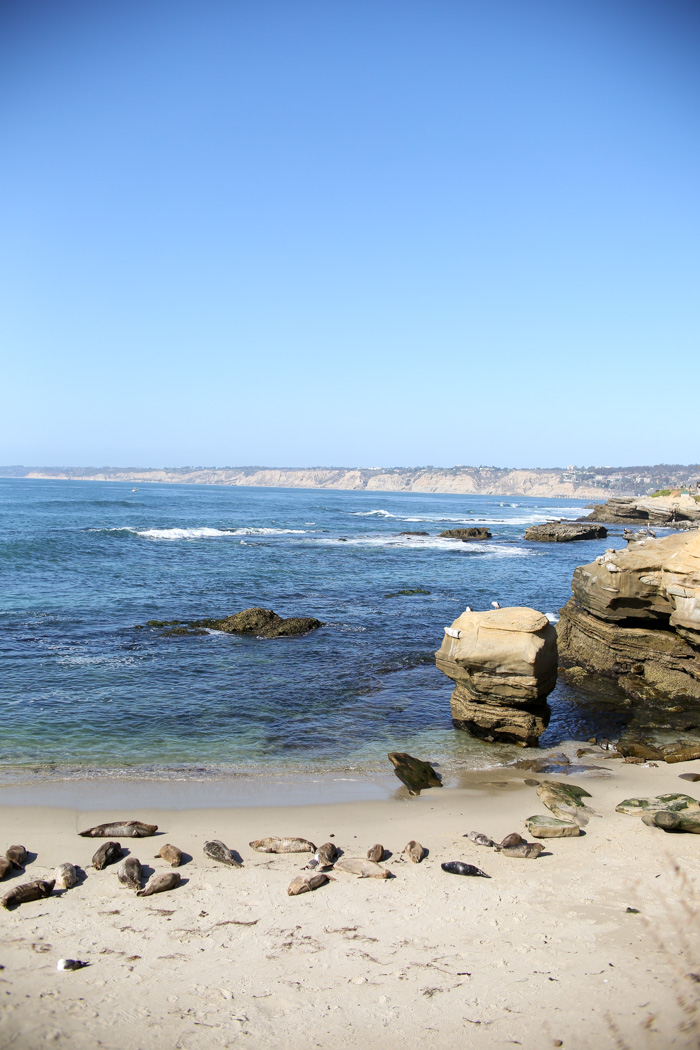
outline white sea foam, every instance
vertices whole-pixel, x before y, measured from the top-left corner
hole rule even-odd
[[[488,556],[501,558],[531,557],[535,552],[527,548],[511,545],[503,545],[479,541],[469,541],[464,543],[459,539],[442,538],[438,536],[388,536],[357,536],[340,539],[327,537],[310,540],[310,542],[326,545],[354,547],[425,550],[429,549],[465,553],[472,555]]]
[[[256,536],[292,534],[304,534],[308,531],[304,529],[291,529],[256,527],[247,527],[236,529],[221,529],[209,527],[197,527],[199,528],[141,529],[130,528],[125,530],[119,529],[107,530],[111,531],[127,531],[145,539],[170,541],[179,540],[191,540],[213,538],[225,538],[245,536]]]
[[[351,515],[356,516],[373,516],[387,518],[395,518],[399,516],[382,509],[373,509],[373,510],[361,512],[360,511],[354,512],[350,512]]]

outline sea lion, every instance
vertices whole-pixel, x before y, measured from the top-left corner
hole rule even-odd
[[[533,859],[537,859],[542,851],[544,850],[544,846],[540,843],[530,843],[524,842],[514,846],[505,847],[500,850],[503,856],[515,858]]]
[[[92,858],[93,867],[98,870],[101,870],[108,865],[115,862],[121,858],[122,854],[122,849],[119,842],[109,841],[100,846]]]
[[[384,858],[384,847],[380,844],[374,844],[367,852],[367,859],[376,863],[381,862]]]
[[[464,876],[479,876],[487,878],[492,878],[476,866],[459,861],[450,861],[441,864],[441,868],[446,872]]]
[[[160,851],[156,854],[156,858],[161,858],[168,862],[174,868],[181,865],[183,856],[183,852],[177,847],[171,844],[166,844],[161,847]]]
[[[315,845],[310,841],[303,838],[291,837],[269,837],[258,840],[254,840],[249,843],[250,847],[256,851],[268,853],[301,853],[306,852],[315,853],[316,849]]]
[[[241,867],[241,862],[232,850],[219,840],[209,840],[204,843],[203,852],[208,858],[227,865],[237,867]]]
[[[135,857],[130,855],[124,858],[119,865],[117,869],[117,876],[120,884],[130,889],[140,890],[141,886],[142,871],[142,867],[139,860]]]
[[[108,838],[112,836],[141,838],[154,835],[158,831],[158,826],[149,824],[134,820],[126,820],[107,823],[93,827],[78,833],[81,837],[97,837]]]
[[[333,843],[327,842],[318,848],[313,857],[306,866],[306,868],[317,868],[321,870],[332,867],[338,856],[338,849]]]
[[[347,858],[343,857],[335,863],[335,869],[359,876],[361,878],[376,878],[387,879],[391,877],[391,873],[386,868],[382,868],[379,864],[365,858]]]
[[[8,871],[12,870],[12,864],[8,858],[4,857],[0,857],[0,880],[4,878]]]
[[[154,873],[150,878],[144,888],[138,891],[136,895],[140,897],[146,896],[170,890],[178,886],[181,878],[180,872],[170,871],[168,872]]]
[[[12,905],[19,905],[23,903],[42,899],[50,896],[54,888],[54,880],[35,880],[35,881],[17,886],[7,891],[0,900],[0,905],[7,909]]]
[[[505,849],[512,848],[523,844],[527,841],[518,833],[510,833],[499,843],[495,845],[495,849],[498,851]]]
[[[495,842],[485,834],[479,832],[471,831],[463,837],[466,837],[476,844],[487,847],[495,847]]]
[[[21,870],[25,867],[27,859],[27,853],[26,848],[22,845],[12,845],[6,850],[5,855],[6,859],[9,860],[13,867]]]
[[[299,875],[294,878],[290,884],[287,891],[288,895],[296,895],[313,890],[328,882],[330,878],[323,872],[318,872],[314,871],[304,875]]]
[[[426,851],[419,842],[415,840],[411,840],[406,846],[403,851],[412,862],[419,864],[426,855]]]
[[[65,889],[70,888],[76,885],[78,881],[78,875],[75,866],[71,863],[66,862],[57,866],[54,871],[55,889]]]

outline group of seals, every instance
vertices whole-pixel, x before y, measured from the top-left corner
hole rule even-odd
[[[517,832],[508,834],[500,843],[496,843],[488,836],[480,832],[470,831],[465,837],[476,844],[491,848],[507,857],[527,859],[537,859],[545,847],[539,843],[529,843]]]

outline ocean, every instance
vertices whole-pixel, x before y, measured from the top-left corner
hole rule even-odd
[[[526,525],[585,513],[582,502],[531,498],[170,485],[0,479],[0,649],[2,653],[0,783],[92,777],[202,779],[277,773],[332,773],[338,776],[386,771],[388,750],[407,750],[451,770],[488,768],[523,753],[515,747],[483,743],[452,727],[449,700],[453,684],[433,664],[444,630],[466,606],[527,605],[555,614],[569,598],[572,571],[621,539],[554,544],[526,543]],[[283,616],[316,616],[325,626],[302,638],[261,639],[215,633],[173,637],[146,621],[221,617],[253,605],[272,609]],[[561,682],[550,699],[553,717],[541,745],[619,730],[622,715]],[[439,538],[440,531],[464,525],[489,526],[493,540],[467,543]],[[396,592],[418,589],[429,593],[401,595]],[[407,531],[425,531],[427,536],[400,535]]]

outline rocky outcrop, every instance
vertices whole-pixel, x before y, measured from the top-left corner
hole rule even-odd
[[[680,523],[700,523],[700,503],[690,495],[685,495],[631,498],[611,498],[605,504],[594,506],[590,514],[579,520],[617,524],[673,525]]]
[[[695,530],[672,535],[662,540],[649,539],[633,544],[623,551],[610,550],[591,563],[575,569],[572,586],[573,597],[562,610],[558,630],[560,660],[565,671],[580,670],[616,679],[619,686],[633,699],[651,704],[662,704],[674,711],[678,704],[700,704],[700,532]]]
[[[607,529],[602,525],[555,521],[531,526],[526,529],[525,536],[526,540],[541,542],[568,542],[603,538],[607,538]]]
[[[436,654],[437,667],[456,682],[451,699],[452,719],[456,728],[465,729],[482,738],[534,745],[549,723],[549,708],[545,700],[556,684],[557,672],[556,632],[544,615],[531,608],[517,607],[483,612],[466,611],[447,628],[441,648]]]
[[[489,529],[484,527],[469,527],[467,528],[460,528],[445,530],[438,535],[442,538],[458,539],[463,541],[474,540],[483,540],[493,538]]]
[[[271,638],[303,635],[322,626],[322,622],[312,617],[293,617],[284,619],[273,611],[257,607],[252,607],[227,617],[219,619],[203,619],[187,622],[175,620],[167,621],[151,620],[146,623],[146,627],[166,627],[170,628],[166,633],[170,635],[203,634],[210,630],[215,630],[227,633],[246,634],[264,638]]]

